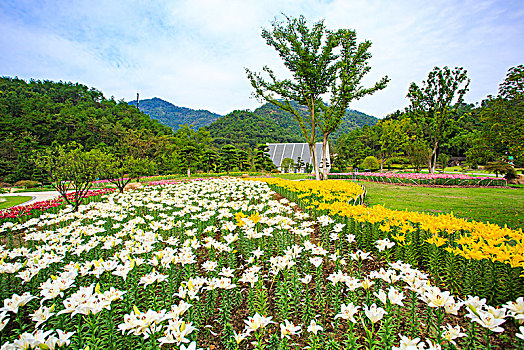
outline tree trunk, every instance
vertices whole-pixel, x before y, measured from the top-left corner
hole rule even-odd
[[[322,158],[323,172],[323,180],[327,180],[328,179],[327,162],[327,139],[328,135],[324,133],[323,138]]]
[[[384,158],[383,154],[381,158],[380,170],[381,174],[383,171]]]
[[[316,158],[316,149],[315,144],[311,145],[312,144],[308,144],[309,146],[310,153],[312,164],[314,168],[316,180],[320,180],[320,174],[317,161]]]
[[[188,165],[187,172],[187,176],[190,177],[191,177],[190,165],[189,167]]]
[[[308,142],[310,150],[311,159],[314,167],[316,180],[319,181],[320,179],[320,173],[317,160],[316,157],[316,153],[315,130],[316,125],[315,114],[315,104],[313,98],[311,98],[311,104],[309,107],[311,115],[311,136]]]
[[[436,166],[437,160],[437,156],[438,142],[436,142],[433,147],[430,163],[431,165],[430,173],[435,173]]]

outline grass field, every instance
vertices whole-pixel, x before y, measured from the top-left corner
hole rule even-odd
[[[0,196],[0,199],[2,199],[2,201],[0,201],[0,209],[4,209],[7,208],[23,203],[32,199],[32,197],[30,196]]]
[[[455,216],[473,220],[494,223],[502,226],[506,225],[516,229],[524,227],[524,188],[434,188],[415,186],[402,186],[362,181],[360,182],[367,190],[367,203],[371,205],[383,204],[386,208],[401,210],[406,210],[436,214],[453,212]]]
[[[311,179],[311,177],[306,174],[300,173],[297,174],[293,173],[283,173],[279,174],[272,174],[272,176],[284,179],[294,180],[303,179]]]

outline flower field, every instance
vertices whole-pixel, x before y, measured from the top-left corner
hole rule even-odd
[[[41,214],[53,208],[58,207],[64,203],[64,199],[60,196],[55,199],[44,201],[37,202],[27,205],[13,207],[2,210],[0,210],[0,220],[5,219],[9,219],[22,218],[28,216],[33,216]],[[114,191],[114,189],[108,188],[88,191],[85,196],[86,198],[99,196]],[[72,198],[70,193],[68,196]]]
[[[450,214],[433,215],[422,213],[392,210],[379,205],[371,207],[356,206],[343,201],[334,201],[328,192],[312,192],[304,198],[304,190],[292,181],[272,179],[267,181],[276,191],[285,191],[288,198],[295,199],[306,210],[312,209],[316,216],[325,214],[332,215],[336,221],[345,223],[351,233],[355,235],[360,249],[378,252],[374,246],[376,240],[387,239],[397,243],[393,257],[429,271],[437,281],[446,283],[451,290],[464,295],[471,294],[487,298],[489,302],[499,304],[524,295],[524,281],[522,277],[524,265],[524,236],[522,229],[514,230],[496,225],[457,218]],[[330,185],[320,181],[317,186],[331,187],[342,181],[334,180]],[[480,275],[485,277],[480,280],[476,277]],[[316,203],[312,207],[309,203]]]
[[[67,207],[56,214],[48,213],[23,223],[5,222],[0,226],[0,238],[7,242],[0,251],[0,349],[100,349],[348,349],[361,347],[368,349],[504,349],[524,346],[524,326],[518,327],[524,316],[524,299],[521,288],[500,306],[488,299],[465,294],[464,287],[456,294],[439,278],[441,271],[422,272],[418,267],[427,267],[407,253],[413,232],[431,230],[420,222],[402,221],[388,223],[371,209],[350,204],[363,196],[364,190],[358,186],[325,182],[316,190],[299,181],[293,185],[231,179],[208,180],[150,186],[134,192],[105,194],[103,199],[83,205],[76,214]],[[436,247],[437,255],[443,250],[439,240],[442,228],[436,228],[435,242],[419,242],[422,247]],[[281,188],[283,194],[296,197],[293,202],[274,193],[269,186]],[[350,207],[367,209],[359,215],[348,215]],[[446,245],[456,237],[446,237]],[[404,229],[405,222],[415,230]]]
[[[503,178],[480,176],[471,176],[463,174],[413,173],[384,173],[362,172],[356,173],[329,173],[329,179],[348,179],[372,181],[376,182],[405,184],[418,185],[458,186],[507,186],[507,180]]]
[[[365,188],[353,182],[333,180],[334,181],[292,181],[275,178],[270,179],[263,179],[262,181],[272,184],[277,184],[280,193],[287,197],[294,196],[301,204],[305,204],[307,208],[315,208],[322,203],[335,203],[362,204],[366,193]]]

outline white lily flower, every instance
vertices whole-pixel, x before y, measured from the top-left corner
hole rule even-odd
[[[324,330],[323,327],[322,327],[316,323],[315,319],[311,320],[310,324],[307,328],[307,331],[316,335],[317,335],[318,331],[322,331]]]
[[[273,317],[266,317],[262,316],[257,313],[253,316],[248,318],[248,320],[244,320],[244,323],[246,323],[246,328],[249,332],[256,331],[257,329],[266,327],[269,323],[275,323],[271,321]]]
[[[347,304],[349,305],[342,304],[340,313],[335,316],[335,319],[340,318],[350,321],[353,323],[357,322],[354,317],[354,315],[358,312],[359,306],[356,306],[352,303]]]
[[[444,339],[455,345],[456,345],[455,341],[454,340],[458,338],[466,336],[466,334],[462,332],[460,327],[461,326],[457,325],[453,327],[449,324],[447,324],[446,328],[443,333],[442,336]]]
[[[387,312],[382,308],[378,307],[377,306],[377,305],[373,303],[369,308],[367,304],[363,306],[365,315],[369,318],[372,323],[375,323],[381,320]]]
[[[285,322],[280,324],[281,336],[281,340],[285,337],[289,338],[290,335],[297,335],[299,334],[301,330],[301,326],[296,326],[291,322],[286,319],[286,320],[283,321]]]

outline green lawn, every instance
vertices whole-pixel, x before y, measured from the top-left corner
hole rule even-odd
[[[306,174],[302,173],[283,173],[279,174],[272,174],[272,176],[284,179],[294,180],[303,179],[312,179],[311,177]]]
[[[30,196],[0,196],[0,199],[5,199],[5,201],[0,201],[0,209],[3,209],[11,207],[28,201],[32,199],[32,197]]]
[[[361,181],[360,183],[367,189],[367,202],[371,205],[382,204],[391,209],[416,211],[434,214],[453,212],[455,216],[473,220],[494,223],[502,226],[506,225],[512,228],[524,228],[524,188],[434,188],[415,186],[402,186]]]

